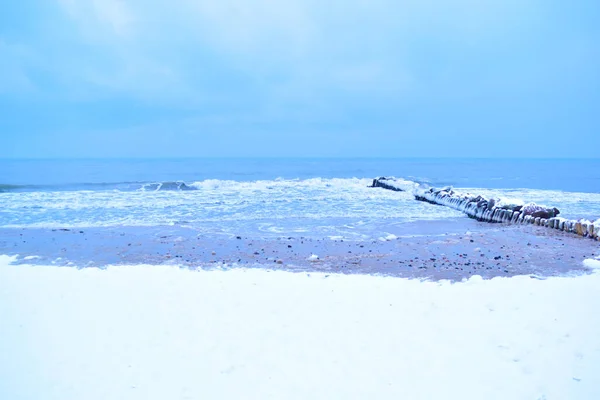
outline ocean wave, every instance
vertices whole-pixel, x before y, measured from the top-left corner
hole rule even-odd
[[[27,185],[5,184],[0,184],[0,193],[14,192],[23,191],[34,190],[38,190],[44,186],[36,185]]]
[[[110,182],[98,182],[96,183],[72,183],[50,184],[0,184],[0,193],[23,192],[54,192],[77,191],[98,191],[123,190],[125,191],[138,189],[144,184],[141,182],[118,182],[114,183]]]
[[[189,186],[189,185],[182,181],[167,181],[165,182],[152,183],[148,183],[142,184],[140,190],[147,191],[184,191],[197,190],[197,188],[193,186]]]
[[[0,227],[10,228],[43,227],[47,228],[186,225],[208,232],[225,232],[229,233],[291,231],[301,228],[323,236],[335,235],[347,225],[353,226],[352,230],[368,235],[382,224],[390,224],[464,217],[462,213],[446,207],[436,207],[414,200],[411,189],[420,184],[411,179],[400,179],[405,192],[397,192],[370,187],[373,178],[326,178],[292,179],[277,178],[270,180],[243,181],[210,179],[196,181],[132,182],[79,185],[80,190],[25,190],[20,186],[16,187],[4,185],[9,191],[0,195]],[[495,198],[511,198],[521,202],[533,202],[557,206],[566,218],[600,218],[600,194],[521,189],[486,189],[470,188],[471,192]],[[422,187],[427,184],[420,179]]]
[[[48,184],[0,184],[0,193],[21,192],[45,192],[84,191],[173,191],[187,191],[224,188],[235,189],[255,189],[259,190],[288,187],[337,187],[341,188],[351,186],[368,186],[372,178],[321,178],[317,177],[305,179],[290,179],[278,178],[271,180],[263,180],[245,181],[210,179],[195,181],[174,180],[170,181],[138,181],[116,182],[95,182]]]

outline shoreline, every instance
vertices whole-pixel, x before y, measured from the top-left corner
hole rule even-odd
[[[16,264],[71,266],[80,268],[113,265],[174,265],[190,269],[220,269],[245,268],[307,272],[378,275],[433,280],[461,281],[475,275],[488,279],[499,276],[531,275],[542,278],[551,276],[580,275],[588,272],[581,261],[600,255],[600,248],[589,241],[583,241],[573,235],[536,226],[515,226],[491,225],[464,218],[450,221],[423,221],[389,227],[390,235],[376,240],[362,241],[294,236],[266,239],[238,236],[232,238],[202,236],[192,229],[175,226],[149,227],[91,228],[66,230],[54,229],[0,229],[0,253],[10,256],[18,255]]]

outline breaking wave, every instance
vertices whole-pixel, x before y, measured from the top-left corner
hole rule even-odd
[[[123,192],[142,191],[146,192],[167,191],[187,191],[223,189],[237,189],[244,190],[253,189],[260,190],[279,189],[293,187],[301,188],[322,187],[331,188],[335,187],[344,188],[351,186],[368,186],[372,180],[368,178],[326,178],[292,179],[277,178],[273,180],[242,181],[210,179],[187,182],[183,181],[113,182],[91,183],[74,183],[58,184],[32,185],[0,184],[0,193],[23,192],[66,192],[89,191],[119,191]],[[418,184],[409,180],[405,180],[407,187]]]
[[[437,207],[414,200],[412,188],[427,186],[426,180],[401,179],[402,192],[370,188],[373,178],[329,178],[287,179],[280,178],[271,180],[242,181],[210,179],[194,181],[179,181],[102,183],[36,186],[32,185],[0,185],[0,228],[57,228],[186,225],[206,234],[247,234],[273,235],[285,232],[306,232],[306,235],[356,237],[361,238],[382,236],[380,229],[416,221],[439,221],[465,217],[462,213],[447,207]],[[600,217],[600,194],[524,189],[485,189],[471,188],[471,192],[489,196],[515,198],[522,201],[556,205],[567,218]]]

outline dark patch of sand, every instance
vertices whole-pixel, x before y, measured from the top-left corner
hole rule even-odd
[[[600,254],[598,242],[583,239],[571,234],[533,226],[513,226],[491,225],[466,219],[457,223],[435,221],[404,224],[390,229],[399,238],[390,240],[353,241],[309,238],[298,236],[288,236],[275,239],[258,239],[241,235],[236,237],[206,237],[187,227],[148,227],[98,228],[61,230],[41,229],[0,229],[0,254],[19,255],[17,263],[47,265],[73,265],[79,267],[99,267],[118,264],[172,264],[190,268],[228,268],[235,266],[305,272],[317,271],[322,272],[360,274],[375,274],[436,280],[440,279],[461,280],[477,274],[487,279],[498,276],[531,275],[542,277],[570,274],[581,274],[587,271],[582,265],[583,260]],[[318,255],[318,260],[308,260],[312,254]],[[24,259],[28,256],[39,256],[34,259]]]

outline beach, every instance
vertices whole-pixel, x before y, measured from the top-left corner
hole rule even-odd
[[[399,166],[423,170],[423,177],[396,178],[405,192],[368,187],[373,179],[354,174],[390,166],[389,160],[240,162],[189,160],[178,162],[20,162],[15,174],[0,175],[0,260],[0,398],[33,400],[285,398],[412,399],[447,398],[476,399],[588,399],[600,396],[600,319],[596,316],[600,305],[600,248],[597,240],[533,224],[488,223],[471,219],[459,210],[415,200],[413,190],[450,179],[444,163],[398,161]],[[592,179],[577,179],[579,161],[553,183],[545,183],[545,161],[519,164],[506,175],[517,174],[525,164],[532,175],[525,189],[514,180],[490,180],[481,174],[463,175],[458,192],[558,207],[565,218],[598,220],[600,200]],[[64,183],[47,181],[36,172],[41,168],[61,173]],[[493,162],[468,162],[483,171]],[[499,174],[512,164],[503,161],[494,167]],[[193,180],[194,171],[204,168],[204,180]],[[456,174],[462,164],[448,163]]]
[[[436,280],[445,279],[459,281],[476,274],[488,279],[499,276],[532,275],[543,277],[570,274],[576,275],[586,273],[581,261],[600,255],[600,249],[595,241],[583,240],[572,234],[531,226],[492,225],[464,218],[463,220],[449,222],[429,221],[402,225],[392,233],[370,241],[356,241],[333,238],[318,239],[300,236],[290,236],[267,239],[254,238],[243,235],[226,238],[207,237],[192,230],[179,227],[88,229],[0,229],[0,243],[8,255],[18,255],[16,263],[65,266],[94,267],[125,264],[174,265],[189,269],[264,268],[294,272],[320,272],[354,274],[371,274]]]
[[[297,273],[261,269],[191,270],[170,266],[146,265],[80,269],[51,266],[7,265],[10,259],[4,256],[0,268],[0,354],[0,391],[5,399],[162,399],[277,398],[300,399],[361,398],[562,399],[590,399],[600,397],[600,323],[598,319],[600,274],[591,271],[600,262],[588,261],[589,274],[576,277],[553,277],[541,280],[525,276],[485,280],[478,276],[458,283],[360,275],[344,275],[319,272]]]
[[[57,1],[4,1],[0,21],[0,400],[433,400],[600,400],[600,94],[600,1],[567,2],[519,1],[203,1],[61,0]]]
[[[597,242],[541,227],[493,225],[466,219],[462,221],[406,224],[397,232],[370,242],[292,237],[265,240],[240,236],[219,239],[202,237],[192,230],[179,227],[88,229],[0,229],[0,244],[11,256],[0,256],[0,354],[0,392],[8,399],[163,399],[365,398],[558,399],[590,399],[600,396],[600,320],[596,317],[600,304],[600,254]]]

